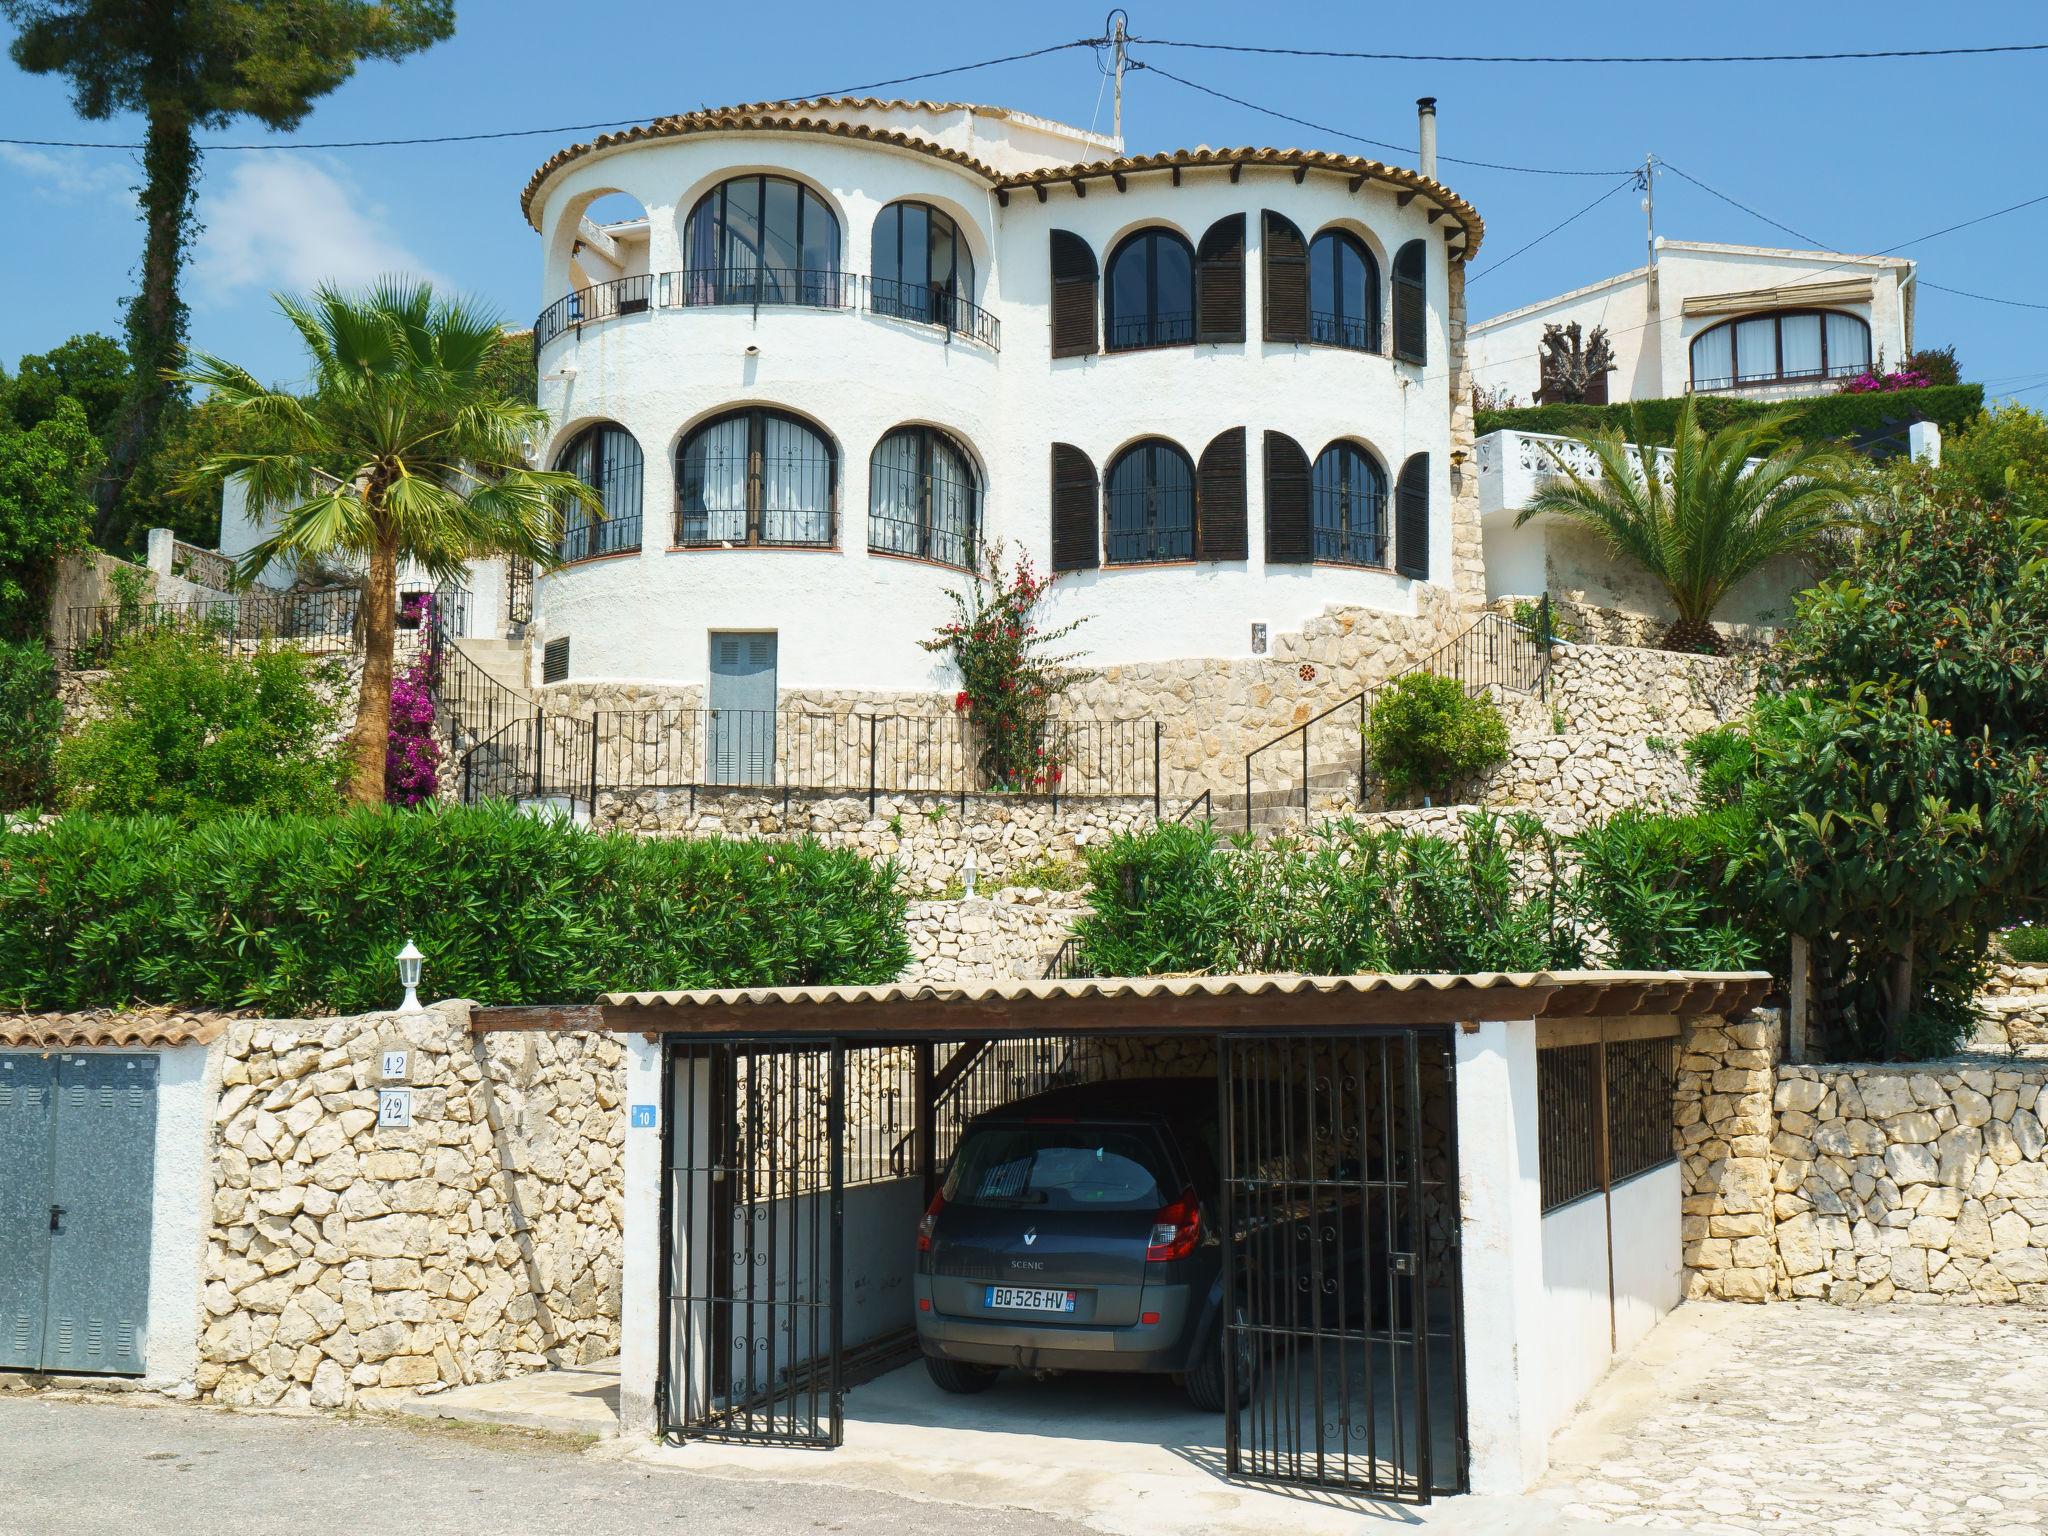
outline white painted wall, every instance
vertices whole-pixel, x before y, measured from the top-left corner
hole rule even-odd
[[[623,1263],[621,1285],[621,1334],[619,1422],[621,1436],[651,1436],[656,1430],[656,1392],[663,1320],[660,1292],[661,1237],[662,1129],[660,1124],[662,1047],[658,1041],[637,1033],[625,1035],[627,1120],[622,1173]],[[634,1125],[633,1107],[652,1106],[654,1125]]]
[[[1415,612],[1415,583],[1384,571],[1263,567],[1262,431],[1285,430],[1312,456],[1339,436],[1364,441],[1394,476],[1409,453],[1432,452],[1433,579],[1450,581],[1449,387],[1445,241],[1420,202],[1400,208],[1392,188],[1372,183],[1354,195],[1340,177],[1247,168],[1236,185],[1222,169],[1131,176],[1122,195],[1106,182],[998,203],[980,176],[924,154],[812,134],[719,134],[639,144],[574,162],[544,188],[541,304],[565,294],[577,220],[600,195],[622,191],[647,210],[654,270],[681,268],[685,220],[699,195],[728,176],[761,169],[797,177],[829,199],[841,220],[843,270],[868,273],[874,216],[890,202],[914,197],[954,213],[974,249],[982,304],[1002,320],[1001,352],[873,314],[782,309],[657,309],[568,332],[542,349],[540,399],[557,424],[543,463],[584,423],[609,418],[633,433],[645,456],[642,549],[546,576],[536,584],[534,641],[571,636],[570,680],[704,682],[711,630],[777,629],[782,687],[937,688],[946,679],[918,644],[951,615],[944,593],[964,580],[958,571],[867,553],[868,461],[880,438],[901,424],[941,426],[971,449],[985,472],[984,530],[1049,564],[1049,444],[1062,440],[1084,449],[1102,474],[1117,451],[1140,436],[1166,435],[1194,457],[1222,430],[1248,429],[1250,557],[1246,562],[1105,570],[1062,581],[1056,613],[1090,620],[1073,640],[1093,665],[1172,658],[1249,656],[1253,622],[1285,632],[1332,604]],[[1049,341],[1049,231],[1062,227],[1083,236],[1103,263],[1123,234],[1167,222],[1195,242],[1218,217],[1247,214],[1247,342],[1052,360]],[[749,402],[810,417],[838,446],[840,547],[834,550],[673,550],[674,453],[689,425]],[[1337,221],[1364,235],[1382,263],[1410,237],[1429,241],[1432,310],[1427,368],[1352,352],[1260,342],[1260,211],[1285,213],[1309,236]]]
[[[159,1387],[191,1382],[196,1374],[201,1313],[201,1277],[206,1225],[212,1202],[212,1169],[207,1150],[211,1111],[219,1090],[221,1048],[193,1044],[159,1050],[158,1111],[153,1187],[148,1335],[145,1346],[146,1383]]]
[[[1659,245],[1657,315],[1653,325],[1648,302],[1648,268],[1637,269],[1473,324],[1467,336],[1474,380],[1481,390],[1515,395],[1522,405],[1533,405],[1541,383],[1540,342],[1546,324],[1577,321],[1584,329],[1605,325],[1617,365],[1609,380],[1610,401],[1673,397],[1686,392],[1690,381],[1690,344],[1697,335],[1728,316],[1684,316],[1686,297],[1867,278],[1874,284],[1870,301],[1826,306],[1861,316],[1870,326],[1873,363],[1880,352],[1887,366],[1896,366],[1912,347],[1912,287],[1917,264],[1902,258],[1664,240]],[[1834,392],[1836,380],[1815,380],[1772,392],[1786,397]]]
[[[1625,1181],[1613,1189],[1616,1326],[1618,1354],[1625,1358],[1666,1314],[1683,1300],[1681,1221],[1683,1195],[1681,1169],[1675,1161]]]

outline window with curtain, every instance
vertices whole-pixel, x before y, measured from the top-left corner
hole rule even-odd
[[[1381,303],[1379,270],[1371,251],[1354,235],[1338,229],[1320,233],[1309,248],[1310,342],[1376,352],[1381,347]]]
[[[1701,333],[1690,345],[1692,388],[1697,391],[1725,389],[1746,385],[1850,377],[1869,368],[1871,356],[1869,325],[1858,316],[1837,311],[1788,310],[1726,320]]]
[[[951,330],[972,330],[962,307],[972,307],[975,290],[975,272],[971,249],[955,220],[941,210],[922,203],[906,202],[885,206],[875,221],[871,301],[875,311],[917,321],[946,325]]]
[[[1108,261],[1106,350],[1194,344],[1195,335],[1194,254],[1190,242],[1173,230],[1149,229],[1134,233],[1118,245]]]
[[[783,304],[835,307],[843,301],[839,267],[840,236],[837,219],[821,197],[792,179],[767,174],[731,178],[703,195],[691,211],[685,227],[685,298],[690,304]]]
[[[571,474],[600,493],[605,515],[598,517],[580,503],[570,502],[563,507],[563,526],[558,547],[559,558],[566,562],[640,548],[642,529],[643,454],[634,436],[614,423],[600,422],[582,429],[557,455],[555,469]]]
[[[1360,444],[1342,440],[1329,444],[1315,460],[1311,472],[1314,560],[1322,562],[1370,566],[1387,565],[1387,475],[1381,466]]]
[[[833,544],[837,461],[831,444],[810,424],[783,412],[752,408],[707,421],[687,435],[677,452],[677,544],[692,547],[745,544],[821,547]]]
[[[1112,462],[1104,482],[1106,529],[1106,564],[1193,560],[1195,545],[1195,480],[1192,462],[1177,445],[1162,439],[1147,439],[1131,446]]]
[[[971,566],[977,556],[981,497],[980,477],[965,450],[945,433],[929,427],[907,427],[892,432],[877,445],[870,464],[870,550],[923,558],[962,568]]]

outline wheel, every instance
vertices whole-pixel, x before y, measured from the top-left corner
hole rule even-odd
[[[1219,1334],[1191,1365],[1185,1376],[1185,1389],[1192,1405],[1201,1412],[1220,1413],[1226,1410],[1223,1364],[1228,1335],[1220,1329]],[[1235,1374],[1236,1406],[1243,1407],[1251,1401],[1253,1386],[1253,1369],[1249,1350],[1240,1344]],[[1244,1319],[1242,1308],[1237,1308],[1235,1316],[1241,1330]]]
[[[996,1368],[951,1360],[926,1354],[924,1361],[928,1373],[933,1382],[943,1391],[954,1394],[975,1394],[986,1390],[994,1384],[998,1373]]]

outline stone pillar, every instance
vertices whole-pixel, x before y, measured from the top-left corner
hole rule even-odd
[[[146,566],[161,579],[172,577],[176,538],[173,530],[162,528],[153,528],[147,531]]]
[[[1776,1065],[1782,1040],[1782,1017],[1776,1010],[1758,1010],[1739,1020],[1704,1016],[1687,1021],[1674,1097],[1677,1149],[1682,1167],[1682,1232],[1686,1297],[1759,1302],[1771,1297],[1774,1277],[1775,1197],[1771,1146]]]
[[[1452,500],[1451,511],[1450,586],[1460,606],[1475,609],[1486,601],[1486,576],[1479,506],[1479,480],[1472,400],[1473,383],[1467,347],[1466,269],[1462,259],[1448,262],[1447,317],[1449,363],[1448,374]]]

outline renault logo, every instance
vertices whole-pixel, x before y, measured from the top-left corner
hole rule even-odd
[[[1035,1227],[1026,1229],[1023,1235],[1023,1241],[1027,1247],[1035,1244],[1037,1235]]]

